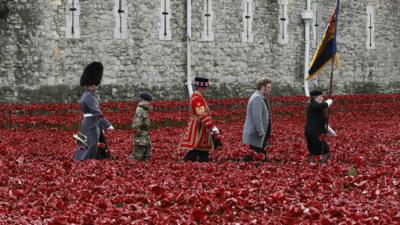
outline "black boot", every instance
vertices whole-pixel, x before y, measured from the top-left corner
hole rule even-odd
[[[266,153],[265,151],[264,158],[262,161],[263,162],[269,162],[269,159],[267,151]]]
[[[315,156],[313,155],[308,155],[308,160],[309,164],[313,166],[316,165]]]
[[[330,157],[330,153],[329,152],[325,154],[322,154],[321,163],[322,164],[327,164],[328,161]]]
[[[245,162],[248,162],[253,161],[253,157],[250,155],[245,155],[242,160]]]

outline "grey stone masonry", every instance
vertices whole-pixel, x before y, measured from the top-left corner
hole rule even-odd
[[[171,35],[171,40],[160,40],[161,21],[160,16],[161,0],[126,0],[127,10],[126,19],[127,23],[126,38],[115,38],[116,18],[115,14],[116,0],[80,0],[79,30],[80,38],[66,38],[66,16],[68,0],[0,0],[0,102],[76,102],[83,90],[79,85],[79,79],[85,65],[95,60],[101,61],[105,67],[103,81],[98,90],[103,101],[120,101],[131,100],[144,90],[152,92],[157,99],[188,99],[186,83],[186,57],[187,53],[186,36],[186,0],[170,0],[169,18]],[[255,81],[263,76],[273,79],[273,95],[303,95],[304,48],[304,23],[301,16],[306,6],[306,0],[288,0],[287,11],[289,43],[283,45],[278,43],[279,27],[279,0],[253,0],[252,22],[253,42],[242,41],[244,0],[212,0],[212,21],[213,41],[202,41],[204,0],[192,0],[192,35],[191,42],[192,76],[209,77],[211,82],[209,97],[221,98],[230,97],[246,97],[253,91]],[[342,0],[339,15],[337,44],[342,66],[334,71],[334,94],[377,92],[400,92],[400,0]],[[320,15],[320,32],[324,32],[330,15],[335,7],[335,0],[311,0],[311,4],[317,4]],[[374,8],[374,49],[367,49],[367,5]],[[310,83],[311,89],[317,86],[326,90],[329,82],[330,66],[328,66],[314,82]],[[317,48],[312,47],[310,53],[310,59]],[[310,40],[313,34],[310,28]]]

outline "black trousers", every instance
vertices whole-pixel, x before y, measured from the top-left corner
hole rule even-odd
[[[193,162],[197,160],[197,158],[199,158],[198,162],[208,162],[209,160],[209,152],[207,151],[200,151],[196,149],[195,149],[188,151],[183,158],[183,161],[191,161]]]
[[[265,146],[264,148],[260,148],[255,146],[250,145],[250,149],[251,149],[257,153],[261,153],[266,154]]]
[[[319,139],[319,135],[305,133],[305,135],[307,143],[307,147],[310,155],[318,155],[325,154],[329,153],[329,147],[326,141],[320,141]]]
[[[105,136],[104,135],[102,130],[100,128],[100,132],[99,143],[102,143],[106,146],[103,148],[98,147],[98,159],[112,158],[111,157],[111,155],[108,150],[108,147]]]
[[[260,153],[264,154],[266,158],[264,159],[267,160],[268,160],[267,157],[266,147],[268,139],[267,136],[265,139],[264,137],[264,141],[262,147],[262,148],[251,145],[250,144],[250,149],[256,152],[256,153]],[[245,155],[242,160],[246,162],[253,161],[253,157],[250,155]]]
[[[265,150],[268,140],[267,136],[266,138],[265,136],[263,143],[262,148],[251,145],[250,144],[250,149],[251,149],[257,153],[261,153],[266,154],[266,150]]]

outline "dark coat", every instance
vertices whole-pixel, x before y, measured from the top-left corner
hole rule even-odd
[[[320,103],[313,101],[311,102],[310,102],[307,108],[307,118],[305,126],[305,133],[311,134],[318,135],[318,136],[324,133],[325,133],[325,128],[327,120],[327,119],[324,113],[324,109],[328,108],[328,103],[324,102]]]
[[[320,141],[320,135],[326,133],[325,128],[327,121],[327,119],[324,113],[324,109],[328,108],[328,103],[324,102],[320,103],[313,101],[307,106],[307,117],[305,127],[305,135],[307,143],[307,147],[310,155],[316,155],[325,154],[329,152],[329,147],[325,141]]]
[[[74,155],[73,159],[75,160],[100,159],[98,148],[99,139],[101,134],[101,130],[107,128],[111,126],[110,122],[105,118],[100,110],[99,105],[99,101],[97,96],[94,92],[87,90],[81,96],[80,102],[81,110],[83,114],[93,114],[93,117],[84,117],[81,123],[81,128],[80,132],[87,136],[88,142],[88,147],[82,150],[78,147]]]

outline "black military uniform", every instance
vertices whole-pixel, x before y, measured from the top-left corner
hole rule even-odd
[[[322,91],[316,90],[310,93],[311,99],[308,105],[307,110],[307,115],[305,127],[305,135],[307,143],[307,147],[309,152],[309,162],[313,161],[313,156],[322,155],[321,163],[326,163],[329,158],[330,154],[329,146],[325,140],[320,140],[320,136],[327,133],[327,119],[325,115],[324,110],[330,106],[329,100],[321,103],[316,102],[313,98],[322,95]]]

